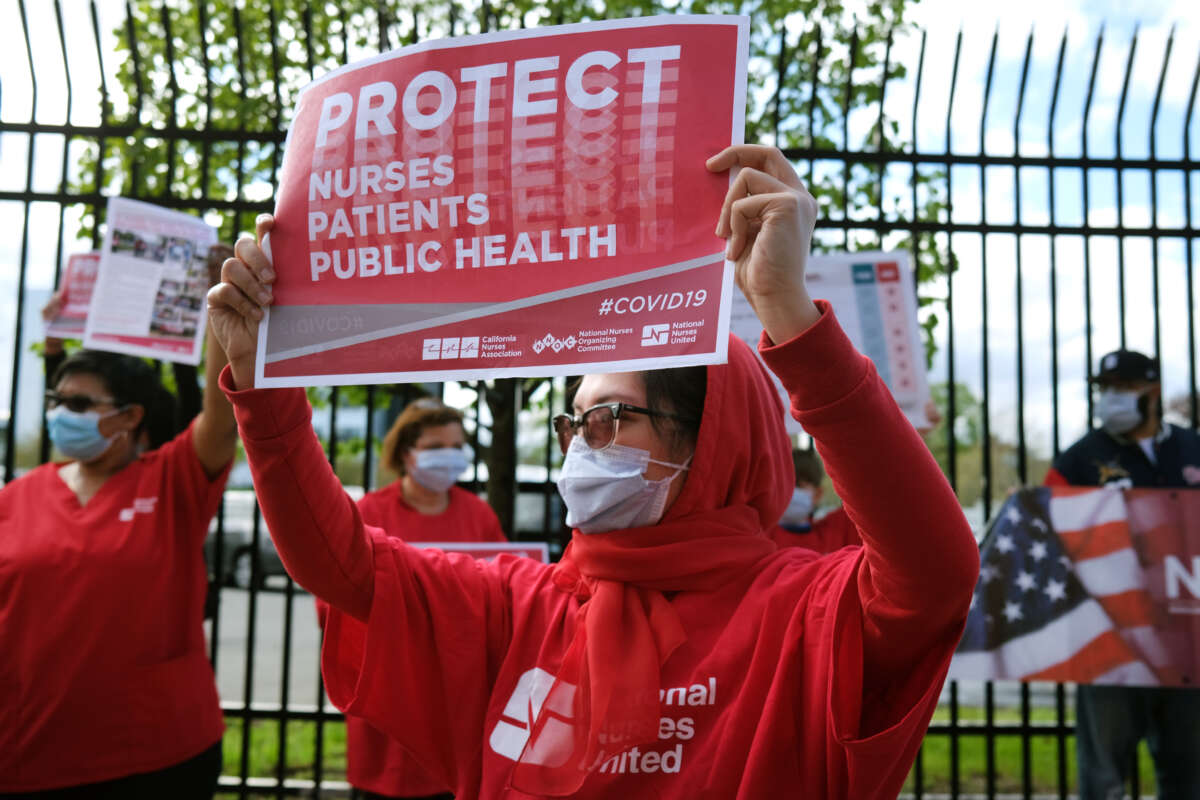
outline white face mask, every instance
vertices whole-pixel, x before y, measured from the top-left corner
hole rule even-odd
[[[414,451],[414,463],[408,472],[419,485],[431,491],[440,492],[447,491],[467,468],[468,464],[466,456],[461,448],[439,448],[433,449]]]
[[[1112,389],[1102,389],[1096,408],[1096,413],[1104,429],[1110,434],[1119,435],[1129,432],[1142,423],[1143,416],[1139,407],[1139,393],[1135,391]]]
[[[799,527],[805,527],[810,525],[814,507],[813,492],[812,488],[802,488],[796,487],[793,492],[791,500],[780,521],[780,525]]]
[[[601,450],[593,450],[578,436],[570,444],[557,485],[568,511],[566,520],[568,525],[585,533],[598,533],[656,524],[662,517],[671,482],[689,466],[651,459],[647,450],[614,444]],[[650,463],[675,468],[674,474],[657,481],[648,481],[643,474]]]

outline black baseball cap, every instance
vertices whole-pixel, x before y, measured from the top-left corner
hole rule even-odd
[[[1157,359],[1151,358],[1139,352],[1130,350],[1116,350],[1101,357],[1098,373],[1091,378],[1091,382],[1100,384],[1123,381],[1136,381],[1159,382],[1160,378],[1159,364]]]

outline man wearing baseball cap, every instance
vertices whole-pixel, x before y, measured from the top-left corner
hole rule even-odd
[[[1158,360],[1132,350],[1117,350],[1102,357],[1097,374],[1090,380],[1097,393],[1094,409],[1100,427],[1091,430],[1056,459],[1046,478],[1046,485],[1112,486],[1118,488],[1149,487],[1193,487],[1200,484],[1200,434],[1162,421],[1162,387]],[[1200,798],[1200,689],[1160,688],[1100,684],[1078,685],[1076,741],[1080,800],[1118,800],[1125,796],[1125,784],[1135,761],[1139,741],[1145,738],[1154,759],[1159,799]]]

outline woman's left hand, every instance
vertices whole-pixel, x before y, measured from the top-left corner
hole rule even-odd
[[[707,168],[714,172],[741,167],[726,196],[716,230],[717,235],[727,239],[726,257],[734,262],[736,282],[755,311],[772,341],[779,343],[789,340],[814,323],[820,315],[807,292],[804,276],[817,210],[816,202],[807,191],[790,163],[777,148],[755,145],[734,145],[707,160]]]

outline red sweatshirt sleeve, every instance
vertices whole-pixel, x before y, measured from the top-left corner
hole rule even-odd
[[[512,634],[506,591],[510,571],[542,569],[525,559],[500,558],[489,564],[465,555],[418,550],[363,522],[356,506],[338,482],[313,431],[310,409],[302,389],[232,391],[228,369],[221,375],[222,387],[232,402],[263,513],[284,566],[297,581],[330,607],[317,606],[325,630],[321,670],[333,704],[391,736],[432,776],[444,785],[458,785],[461,771],[478,773],[479,737],[497,664]]]
[[[790,393],[793,415],[815,439],[828,472],[847,513],[863,535],[864,560],[857,577],[857,588],[863,612],[863,695],[888,691],[887,686],[925,660],[930,648],[952,650],[961,634],[978,572],[978,548],[955,495],[922,440],[902,414],[869,359],[857,352],[838,324],[828,304],[818,300],[823,318],[791,341],[775,346],[764,334],[759,351]],[[864,725],[871,712],[867,705],[864,711]]]
[[[311,425],[311,409],[302,389],[234,390],[228,365],[221,374],[221,387],[232,403],[254,482],[257,498],[280,558],[288,573],[313,595],[363,621],[370,614],[374,577],[374,560],[372,544],[354,503],[344,490],[328,462]]]

